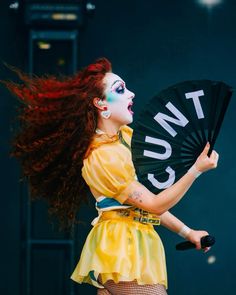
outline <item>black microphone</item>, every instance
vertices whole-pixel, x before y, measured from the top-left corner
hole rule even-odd
[[[210,247],[215,244],[215,238],[212,236],[208,235],[201,238],[201,248],[203,249],[207,247]],[[182,242],[176,245],[176,250],[181,250],[179,251],[185,250],[197,248],[195,244],[188,241],[184,241],[186,242]]]

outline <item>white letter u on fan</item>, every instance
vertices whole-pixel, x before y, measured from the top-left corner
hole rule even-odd
[[[172,152],[172,150],[171,146],[167,141],[156,138],[151,137],[146,135],[145,139],[145,143],[146,142],[162,146],[166,149],[164,153],[161,153],[153,152],[145,149],[143,154],[144,156],[156,159],[163,160],[167,159],[171,156]],[[156,179],[155,180],[154,174],[148,174],[148,179],[152,184],[155,187],[159,189],[163,189],[168,187],[172,185],[174,183],[175,179],[175,171],[169,166],[164,170],[169,174],[169,178],[165,182],[161,182]]]

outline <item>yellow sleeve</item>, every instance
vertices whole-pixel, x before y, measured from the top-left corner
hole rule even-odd
[[[132,162],[131,157],[128,157],[121,153],[117,153],[113,152],[111,148],[107,147],[102,147],[93,151],[84,161],[84,165],[82,169],[82,175],[84,179],[89,187],[97,192],[102,196],[110,197],[114,198],[121,203],[124,203],[128,196],[119,196],[122,192],[131,182],[135,180],[135,170]]]

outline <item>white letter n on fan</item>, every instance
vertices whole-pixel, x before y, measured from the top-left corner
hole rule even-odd
[[[169,102],[164,106],[170,111],[174,114],[176,118],[174,118],[160,112],[158,112],[154,118],[172,137],[174,137],[178,134],[177,133],[167,122],[167,121],[183,127],[185,127],[188,123],[189,122],[185,116],[170,102]]]
[[[167,159],[171,156],[172,152],[172,149],[170,145],[167,141],[156,138],[151,137],[146,135],[145,139],[145,143],[146,142],[162,146],[166,149],[164,153],[161,153],[153,152],[145,149],[143,154],[144,156],[156,159],[163,160]],[[148,174],[147,176],[148,180],[152,183],[153,186],[159,189],[163,189],[168,187],[172,185],[174,183],[175,179],[175,171],[169,166],[164,170],[169,174],[169,178],[165,182],[161,182],[157,180],[154,176],[154,174]]]

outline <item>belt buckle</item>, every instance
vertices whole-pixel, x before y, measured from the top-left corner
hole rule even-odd
[[[150,219],[152,218],[149,219],[151,224],[156,225],[158,225],[159,227],[160,223],[160,219]]]
[[[147,224],[149,220],[147,217],[142,216],[139,218],[141,223]]]
[[[160,219],[156,219],[144,217],[140,216],[142,217],[134,217],[133,220],[138,221],[144,224],[160,225]]]
[[[140,217],[134,216],[133,219],[134,221],[141,222],[142,217]]]
[[[149,219],[145,217],[141,216],[140,217],[136,216],[135,216],[134,215],[133,220],[146,224],[147,224]]]

